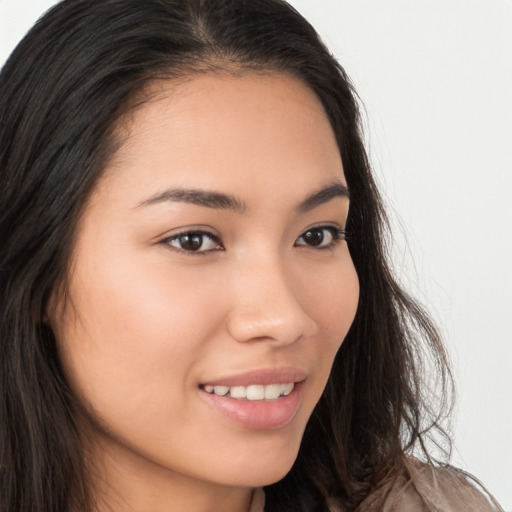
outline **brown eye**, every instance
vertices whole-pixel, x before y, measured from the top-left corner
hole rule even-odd
[[[196,252],[200,253],[210,251],[223,249],[218,238],[211,234],[206,232],[185,232],[164,240],[163,242],[170,246],[186,252]]]
[[[302,237],[306,245],[318,246],[321,245],[325,238],[324,231],[320,229],[314,229],[312,230],[306,231]]]
[[[333,226],[328,226],[324,227],[318,227],[309,229],[300,236],[294,244],[298,245],[322,248],[330,247],[334,245],[338,240],[342,240],[344,238],[343,231]]]

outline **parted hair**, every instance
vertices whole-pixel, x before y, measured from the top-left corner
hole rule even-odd
[[[64,0],[44,15],[21,41],[0,72],[0,512],[90,512],[94,511],[76,411],[81,407],[64,377],[53,333],[44,320],[50,295],[65,284],[78,219],[87,199],[119,144],[119,127],[128,111],[143,103],[146,86],[159,79],[171,80],[199,73],[284,73],[304,81],[321,101],[336,137],[352,199],[347,226],[350,252],[360,281],[360,298],[355,320],[335,359],[327,386],[308,424],[296,462],[284,479],[266,488],[266,512],[326,511],[329,502],[351,511],[383,481],[401,473],[405,458],[414,452],[433,464],[427,448],[429,436],[449,442],[440,421],[449,408],[443,391],[451,388],[451,377],[441,340],[426,311],[400,287],[390,265],[388,224],[363,143],[359,101],[347,75],[308,22],[283,0]],[[433,379],[441,386],[436,396],[430,387]]]

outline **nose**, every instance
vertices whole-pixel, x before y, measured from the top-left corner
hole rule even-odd
[[[291,344],[301,339],[314,336],[318,329],[316,322],[310,315],[298,296],[299,283],[295,282],[293,276],[286,272],[283,264],[277,261],[269,262],[268,260],[264,263],[260,262],[253,264],[241,264],[237,271],[231,275],[232,296],[233,300],[232,307],[228,317],[228,330],[232,338],[239,342],[268,341],[281,345]]]

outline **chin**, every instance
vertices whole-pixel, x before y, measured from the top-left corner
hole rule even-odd
[[[286,476],[291,469],[296,459],[300,445],[300,439],[295,441],[291,447],[289,439],[284,443],[286,446],[277,446],[276,443],[261,443],[254,442],[252,449],[239,453],[238,457],[231,454],[230,460],[225,463],[219,473],[224,473],[224,484],[245,487],[260,487],[269,485],[277,482]]]
[[[228,485],[238,487],[249,487],[254,488],[267,486],[275,483],[283,479],[288,473],[293,465],[293,460],[292,463],[284,465],[280,463],[274,466],[270,464],[259,466],[258,464],[246,468],[243,472],[233,475],[234,478],[224,483]]]

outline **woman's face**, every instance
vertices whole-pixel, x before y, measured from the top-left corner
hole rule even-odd
[[[68,298],[58,303],[51,320],[68,380],[92,417],[91,430],[107,459],[137,475],[156,469],[178,479],[249,488],[277,481],[287,473],[296,457],[306,424],[325,386],[334,358],[354,318],[358,297],[358,279],[343,235],[349,207],[344,172],[332,129],[316,96],[298,80],[283,76],[204,74],[181,83],[155,83],[152,97],[126,120],[124,141],[90,198],[79,224],[69,276]]]

